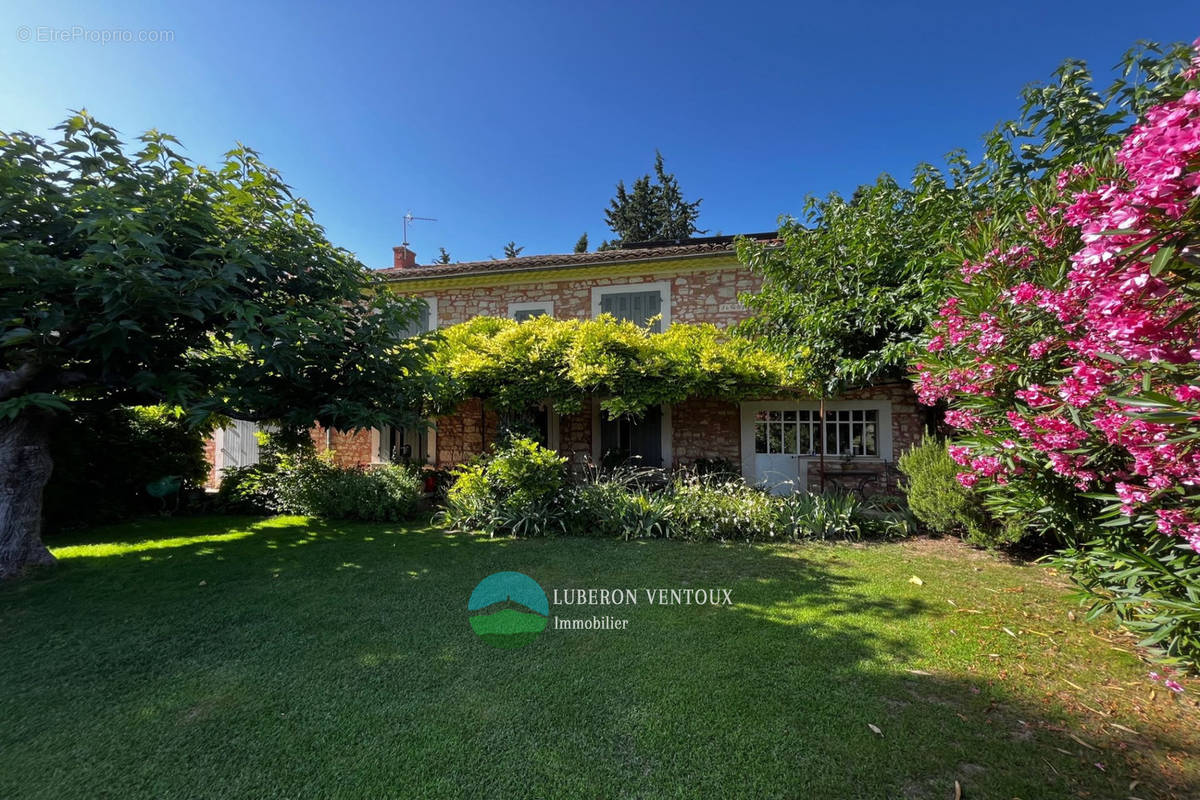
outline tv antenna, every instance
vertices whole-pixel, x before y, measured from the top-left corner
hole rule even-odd
[[[437,218],[429,218],[414,216],[410,210],[403,217],[403,239],[402,246],[407,247],[409,245],[407,232],[409,224],[415,221],[437,221]]]

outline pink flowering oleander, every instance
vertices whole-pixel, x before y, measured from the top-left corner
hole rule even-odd
[[[1125,515],[1148,515],[1159,534],[1180,538],[1200,553],[1200,441],[1185,437],[1200,427],[1200,314],[1179,253],[1200,234],[1200,92],[1192,88],[1176,99],[1150,108],[1115,152],[1115,168],[1080,164],[1051,176],[1058,198],[1027,210],[1020,231],[979,250],[987,255],[962,262],[961,288],[942,304],[928,344],[929,360],[917,367],[916,390],[922,403],[949,402],[946,420],[970,445],[952,445],[950,455],[961,468],[957,480],[969,488],[984,480],[1002,484],[1029,469],[1050,471],[1081,490],[1114,493]],[[1167,398],[1170,413],[1155,414],[1129,398]],[[1200,49],[1184,78],[1200,80]],[[1173,248],[1156,263],[1156,256],[1164,247]],[[1197,263],[1195,244],[1188,263]]]

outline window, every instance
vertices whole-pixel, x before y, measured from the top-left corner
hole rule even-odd
[[[592,306],[593,318],[606,312],[620,320],[630,321],[640,326],[646,326],[653,317],[661,317],[650,328],[655,332],[660,332],[670,325],[670,282],[655,282],[629,285],[596,287],[592,289]]]
[[[420,427],[411,428],[393,427],[378,428],[378,445],[374,454],[376,462],[401,464],[408,463],[425,463],[431,447],[427,430]]]
[[[436,315],[437,311],[437,303],[436,298],[416,298],[424,302],[424,308],[420,310],[418,318],[414,321],[410,322],[405,332],[407,336],[415,336],[436,329],[437,325]]]
[[[832,455],[877,457],[879,453],[879,411],[875,409],[826,409],[824,427],[817,409],[756,411],[754,421],[755,453],[772,454],[819,455],[823,427],[825,440],[825,454]]]
[[[525,321],[542,315],[553,316],[553,301],[546,301],[524,302],[514,302],[509,304],[508,309],[508,316],[513,319],[519,322]]]
[[[386,463],[406,463],[411,461],[413,454],[411,444],[406,443],[407,438],[405,429],[388,426],[380,429],[379,434],[379,450],[377,454],[378,461]]]
[[[601,463],[607,467],[622,463],[636,457],[643,466],[657,467],[664,464],[662,445],[663,415],[661,408],[650,408],[639,418],[635,420],[625,415],[611,420],[602,411],[600,429]]]

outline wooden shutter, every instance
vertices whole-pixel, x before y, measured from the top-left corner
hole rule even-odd
[[[260,451],[257,436],[258,431],[262,430],[255,422],[234,419],[232,424],[224,429],[222,449],[222,468],[248,466],[259,463]]]
[[[663,465],[662,446],[662,413],[660,408],[654,407],[646,410],[642,417],[634,421],[624,418],[608,418],[607,413],[601,412],[601,450],[602,460],[605,465],[612,465],[620,462],[627,458],[637,457],[641,466],[658,467]],[[628,444],[622,442],[622,427],[628,432]]]
[[[650,467],[659,467],[663,464],[661,440],[662,428],[662,413],[660,407],[648,408],[641,418],[631,424],[630,433],[630,456],[639,456],[643,465]]]
[[[662,305],[662,296],[658,290],[648,291],[612,293],[601,295],[601,312],[610,314],[620,320],[627,320],[644,327],[650,319],[660,314]],[[656,320],[652,330],[658,333],[661,329],[661,321]]]
[[[414,336],[430,331],[430,309],[428,301],[422,301],[417,318],[410,322],[407,327],[405,332],[406,336]]]

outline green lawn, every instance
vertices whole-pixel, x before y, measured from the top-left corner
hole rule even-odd
[[[958,779],[965,798],[1200,797],[1200,685],[1177,698],[1151,683],[1125,637],[1084,621],[1059,578],[1040,567],[1006,564],[947,540],[868,546],[762,546],[580,540],[489,540],[416,526],[328,525],[299,519],[204,518],[156,521],[97,530],[57,548],[59,569],[0,589],[0,797],[640,797],[951,798]],[[466,601],[478,580],[501,569],[523,572],[551,588],[729,588],[734,605],[717,607],[628,606],[600,609],[550,606],[551,617],[613,616],[629,620],[626,631],[547,630],[520,650],[491,648],[472,632]]]

